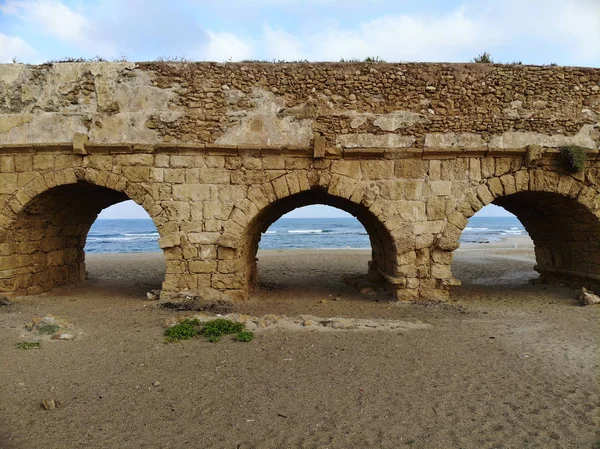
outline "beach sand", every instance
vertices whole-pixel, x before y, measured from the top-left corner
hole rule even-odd
[[[165,265],[160,254],[88,255],[89,281],[84,285],[58,289],[42,295],[17,299],[8,307],[0,307],[0,448],[304,448],[600,448],[600,325],[600,307],[579,307],[570,288],[528,284],[527,279],[535,277],[532,244],[527,239],[510,239],[498,244],[465,245],[456,251],[453,272],[464,284],[453,290],[448,305],[378,302],[343,281],[365,273],[370,251],[356,250],[259,251],[260,288],[237,311],[254,315],[275,314],[390,319],[429,325],[397,330],[344,330],[324,333],[318,330],[262,330],[251,343],[237,343],[227,339],[215,344],[199,339],[171,344],[163,343],[164,320],[184,313],[155,308],[156,303],[145,300],[145,292],[160,285]],[[76,327],[74,341],[42,341],[42,349],[16,350],[17,342],[38,339],[23,328],[33,318],[50,314],[61,317]],[[48,397],[60,402],[56,410],[44,410],[39,404]]]

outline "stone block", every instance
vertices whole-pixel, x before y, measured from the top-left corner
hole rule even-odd
[[[389,179],[393,178],[394,174],[394,168],[392,160],[361,160],[360,164],[362,175],[362,180],[382,180]]]
[[[122,173],[129,181],[136,182],[149,182],[151,178],[150,175],[150,168],[142,166],[123,166],[122,169]]]
[[[487,185],[483,184],[481,184],[477,187],[476,192],[477,190],[477,196],[480,200],[482,204],[483,205],[487,205],[491,203],[494,199],[493,195],[491,194],[489,189]]]
[[[188,268],[191,273],[213,273],[217,271],[217,260],[193,260],[188,262]]]
[[[430,197],[427,201],[427,205],[426,209],[427,215],[428,220],[443,220],[446,216],[447,201],[443,197],[439,197]]]
[[[420,159],[397,159],[394,164],[394,172],[396,177],[402,179],[424,179],[427,173],[428,169],[428,162]]]

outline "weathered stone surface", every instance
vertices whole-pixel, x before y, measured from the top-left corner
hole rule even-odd
[[[447,288],[456,284],[450,269],[451,257],[469,217],[489,203],[499,204],[520,217],[536,244],[537,267],[542,276],[563,276],[592,281],[600,276],[600,169],[597,153],[590,150],[585,171],[572,174],[563,165],[557,148],[572,144],[595,150],[600,142],[598,117],[600,69],[490,65],[485,70],[461,64],[249,64],[82,63],[36,66],[0,65],[0,290],[8,295],[33,294],[86,279],[83,248],[89,227],[103,207],[131,198],[147,210],[158,229],[167,269],[162,292],[167,295],[182,291],[208,291],[233,298],[245,297],[257,277],[255,257],[260,236],[282,213],[307,204],[322,203],[344,209],[359,217],[371,239],[373,254],[368,277],[385,280],[387,289],[399,299],[445,299]],[[517,86],[528,86],[526,95]]]

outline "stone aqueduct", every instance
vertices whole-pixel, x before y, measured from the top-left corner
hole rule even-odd
[[[474,64],[276,64],[65,63],[36,66],[0,65],[0,291],[12,295],[35,294],[58,286],[82,281],[85,276],[84,247],[88,230],[102,208],[130,198],[145,208],[157,227],[166,262],[163,292],[219,290],[233,298],[245,298],[256,277],[256,253],[261,233],[281,215],[297,207],[317,203],[333,205],[356,216],[368,231],[373,249],[368,271],[371,280],[381,280],[398,299],[445,299],[452,284],[451,259],[468,218],[484,206],[495,202],[517,215],[535,241],[537,269],[542,277],[590,284],[600,279],[600,162],[597,155],[600,141],[600,69]],[[586,169],[572,174],[561,161],[559,149],[569,144],[589,148]]]

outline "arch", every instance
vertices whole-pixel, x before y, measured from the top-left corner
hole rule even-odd
[[[398,264],[396,245],[396,240],[386,224],[388,216],[385,206],[380,203],[368,186],[349,177],[340,175],[320,174],[290,173],[273,181],[251,187],[247,198],[233,209],[225,225],[223,234],[219,242],[221,250],[231,250],[231,258],[236,260],[238,277],[235,286],[240,289],[240,296],[246,297],[249,291],[257,280],[256,255],[261,235],[272,224],[285,214],[297,208],[314,204],[323,204],[343,210],[356,217],[366,230],[371,243],[372,253],[368,268],[368,277],[371,282],[386,283],[391,294],[396,295],[395,282]]]
[[[598,191],[573,176],[539,169],[523,169],[498,177],[492,177],[467,192],[463,200],[449,216],[449,221],[436,245],[438,261],[449,268],[452,258],[451,252],[459,246],[458,240],[470,217],[486,205],[495,204],[503,207],[519,219],[533,240],[535,247],[536,263],[535,270],[539,272],[541,281],[567,281],[576,286],[600,284],[600,196]]]
[[[85,278],[85,259],[84,248],[88,232],[101,210],[111,205],[130,199],[143,207],[149,214],[161,236],[162,229],[161,209],[142,188],[130,182],[123,176],[95,169],[64,169],[41,174],[19,189],[0,214],[8,217],[6,224],[0,228],[0,291],[13,295],[36,294],[58,286],[82,282]]]

